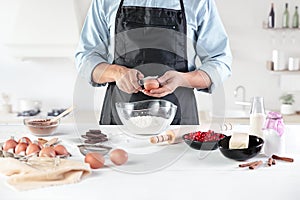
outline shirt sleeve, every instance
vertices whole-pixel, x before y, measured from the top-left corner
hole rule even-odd
[[[106,19],[101,1],[97,0],[93,0],[88,12],[83,26],[75,56],[75,60],[76,66],[81,76],[86,79],[94,86],[101,86],[106,84],[99,84],[95,83],[92,79],[92,75],[93,71],[97,65],[104,62],[108,62],[109,52],[108,48],[109,42],[109,32],[107,24]]]
[[[198,26],[196,46],[196,52],[199,57],[201,61],[202,65],[196,68],[207,73],[209,76],[212,82],[211,86],[207,89],[201,90],[202,91],[211,93],[217,87],[222,85],[224,81],[231,75],[231,69],[232,57],[228,37],[226,33],[223,25],[220,18],[215,4],[213,0],[208,0],[201,12],[199,12],[197,21],[199,22]]]

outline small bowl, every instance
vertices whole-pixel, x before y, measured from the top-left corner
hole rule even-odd
[[[207,151],[216,150],[218,147],[218,142],[219,140],[212,141],[202,142],[195,140],[191,140],[186,138],[186,135],[190,134],[188,133],[184,135],[183,134],[182,138],[187,145],[194,149],[199,150],[203,150]],[[218,134],[223,137],[227,137],[223,134],[219,133],[214,133],[217,134]]]
[[[113,147],[102,145],[89,145],[84,144],[76,146],[78,147],[81,153],[81,154],[85,156],[87,154],[91,152],[97,152],[103,154],[101,155],[106,155],[112,148]]]
[[[44,137],[42,136],[47,136],[52,135],[57,128],[60,123],[60,120],[57,121],[53,123],[49,123],[50,118],[25,118],[23,121],[24,125],[28,128],[30,132],[34,135]]]
[[[249,135],[249,144],[248,148],[240,149],[229,149],[229,141],[231,137],[232,136],[228,136],[222,139],[218,142],[219,149],[224,156],[230,159],[232,159],[238,161],[244,161],[254,157],[260,152],[262,148],[264,143],[263,139],[253,135]]]
[[[177,110],[177,106],[171,102],[164,100],[153,99],[155,100],[148,100],[133,102],[116,102],[116,109],[119,117],[124,126],[120,127],[126,132],[130,134],[137,135],[155,135],[160,133],[164,131],[169,127],[173,120],[175,116]]]

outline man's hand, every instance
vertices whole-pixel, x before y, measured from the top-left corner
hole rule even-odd
[[[136,93],[141,90],[142,90],[141,86],[138,84],[138,80],[143,78],[144,76],[141,72],[135,69],[131,69],[124,66],[113,64],[104,63],[100,63],[94,70],[92,76],[94,82],[102,84],[103,83],[112,82],[116,82],[116,84],[119,88],[121,90],[129,94]]]
[[[167,71],[164,75],[157,79],[161,86],[160,88],[147,91],[143,90],[143,93],[149,96],[160,98],[172,93],[179,87],[193,88],[202,89],[210,87],[212,83],[210,78],[207,73],[201,70],[197,70],[193,71],[184,73],[175,71]]]
[[[164,75],[157,79],[161,86],[161,87],[157,89],[153,89],[149,91],[143,90],[143,93],[149,96],[156,97],[163,97],[174,92],[176,88],[181,86],[185,85],[184,82],[186,82],[186,81],[183,76],[184,73],[179,72],[175,71],[167,71]]]
[[[142,90],[141,86],[138,84],[138,80],[142,79],[144,76],[141,72],[135,69],[130,69],[125,67],[120,71],[120,75],[116,78],[116,84],[120,90],[129,94],[136,93]]]

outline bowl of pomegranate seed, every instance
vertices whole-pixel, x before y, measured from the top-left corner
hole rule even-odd
[[[207,151],[212,150],[216,150],[218,147],[218,141],[226,137],[227,136],[221,133],[217,133],[212,130],[207,130],[209,131],[200,131],[188,133],[183,135],[182,137],[186,144],[192,148],[198,150],[205,150]]]

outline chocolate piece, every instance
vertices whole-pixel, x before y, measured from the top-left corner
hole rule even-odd
[[[95,137],[91,137],[86,135],[81,135],[82,138],[89,139],[103,139],[108,137],[105,136]]]
[[[108,136],[102,133],[98,133],[88,132],[87,131],[86,136],[91,137],[99,138],[100,137],[106,137]]]
[[[85,143],[90,144],[96,144],[96,143],[108,141],[107,135],[101,132],[101,130],[91,129],[88,131],[87,131],[85,135],[81,135],[82,138],[87,139],[83,142]]]
[[[99,139],[88,139],[84,141],[84,143],[91,144],[96,144],[96,143],[108,141],[108,139],[106,138],[101,139],[103,138]]]
[[[91,129],[87,132],[96,133],[101,133],[101,130]]]

